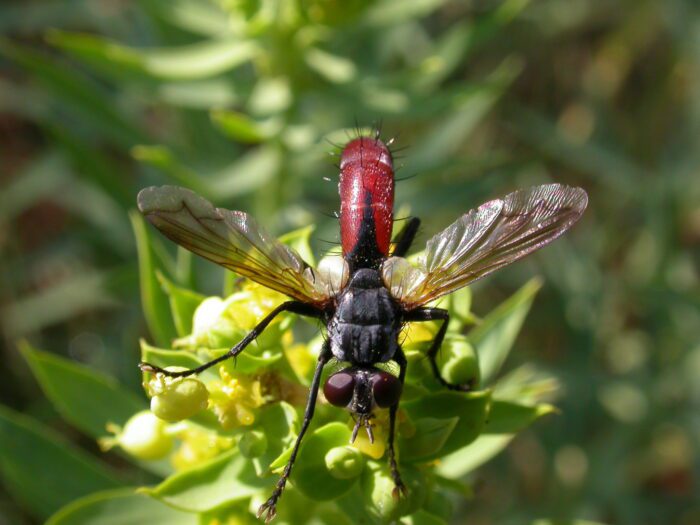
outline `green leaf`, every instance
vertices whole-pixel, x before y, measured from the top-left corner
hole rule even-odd
[[[332,448],[344,446],[349,443],[351,432],[344,423],[334,422],[321,427],[311,434],[305,437],[292,474],[292,480],[296,488],[308,497],[318,501],[328,500],[337,498],[349,491],[357,480],[357,478],[345,479],[337,479],[330,474],[325,462],[325,456]]]
[[[106,424],[111,422],[122,425],[135,413],[144,409],[145,403],[130,392],[124,389],[111,377],[53,354],[37,350],[24,342],[19,344],[19,348],[44,392],[64,419],[92,437],[97,438],[104,435]]]
[[[459,420],[458,416],[450,418],[422,418],[414,421],[415,429],[415,435],[408,439],[401,440],[400,445],[401,455],[402,459],[409,461],[420,461],[421,458],[433,457],[438,456],[440,451],[443,447],[454,430]]]
[[[155,488],[143,488],[142,492],[175,508],[191,512],[203,512],[250,497],[270,485],[270,481],[258,477],[251,462],[241,456],[237,450],[233,449],[214,459],[190,469],[181,471],[171,476]]]
[[[516,77],[520,70],[520,64],[512,59],[506,59],[489,76],[488,81],[481,85],[469,86],[453,97],[450,107],[445,116],[433,125],[410,152],[406,161],[406,165],[410,165],[412,170],[418,172],[433,169],[460,151],[465,141],[505,91],[507,87]]]
[[[134,77],[148,77],[171,80],[191,80],[205,78],[221,74],[231,70],[252,59],[259,50],[255,44],[234,38],[208,40],[180,47],[139,49],[130,47],[93,35],[52,30],[47,34],[48,41],[105,74],[121,79],[126,73]]]
[[[548,404],[541,404],[533,406],[523,405],[507,401],[494,400],[489,411],[488,421],[483,431],[486,434],[515,434],[527,427],[542,416],[556,412],[556,408]]]
[[[46,288],[41,288],[37,291],[17,299],[2,310],[2,327],[7,336],[15,338],[30,334],[50,325],[65,322],[75,316],[104,309],[115,309],[118,305],[118,301],[109,294],[106,274],[88,270],[73,274]]]
[[[282,128],[282,123],[278,118],[273,117],[263,121],[256,121],[244,113],[228,110],[216,110],[211,113],[212,121],[227,135],[239,142],[253,144],[262,142],[270,138],[280,132]]]
[[[156,276],[166,294],[168,295],[171,313],[178,336],[182,337],[191,333],[193,324],[193,316],[196,309],[205,298],[205,296],[191,290],[178,286],[163,275],[161,271],[156,271]]]
[[[199,193],[208,194],[208,187],[202,179],[192,170],[184,165],[178,160],[170,149],[161,145],[147,145],[141,144],[133,147],[130,152],[132,157],[136,160],[144,164],[158,169],[163,174],[179,184],[184,185]]]
[[[129,214],[136,239],[138,255],[142,307],[150,332],[159,346],[169,346],[171,342],[177,335],[173,321],[170,315],[170,309],[168,297],[161,287],[156,276],[158,271],[162,271],[155,254],[151,242],[151,231],[147,228],[146,223],[138,212],[133,211]]]
[[[315,225],[312,224],[307,226],[287,233],[279,237],[280,241],[285,244],[296,250],[305,262],[312,266],[316,266],[316,261],[310,245],[310,238],[315,229]]]
[[[413,421],[425,418],[449,420],[453,418],[458,418],[456,425],[441,448],[430,454],[413,458],[407,457],[403,454],[404,447],[411,451],[411,446],[407,441],[422,439],[418,436],[399,439],[399,445],[402,452],[402,460],[419,461],[428,461],[450,453],[465,446],[475,440],[480,433],[485,422],[490,393],[485,391],[471,393],[443,392],[427,395],[414,401],[403,403],[402,407]]]
[[[385,25],[389,25],[393,26],[409,20],[421,18],[428,15],[443,5],[447,0],[383,0],[373,5],[365,14],[365,19],[368,24],[381,26]]]
[[[118,489],[94,493],[72,502],[60,510],[47,521],[45,525],[143,525],[146,520],[149,525],[197,525],[199,521],[196,515],[178,511],[160,502],[136,493],[134,489]]]
[[[323,50],[316,48],[311,48],[306,51],[304,58],[308,66],[324,77],[327,80],[334,83],[346,83],[354,79],[357,74],[357,69],[354,63],[349,59],[329,53]]]
[[[124,147],[129,147],[135,143],[144,140],[144,136],[123,117],[116,107],[108,102],[110,98],[102,87],[78,72],[55,59],[21,46],[17,46],[5,40],[0,39],[0,53],[28,70],[50,91],[52,108],[56,111],[67,109],[78,117],[79,121],[87,124],[101,135],[111,138]],[[65,125],[65,117],[58,116],[56,122]]]
[[[71,501],[77,498],[99,490],[114,489],[123,484],[90,456],[72,446],[52,430],[29,418],[0,405],[0,472],[5,486],[15,499],[21,502],[31,514],[39,518],[46,518]]]
[[[493,434],[495,435],[481,435],[474,442],[459,450],[442,458],[437,468],[437,473],[447,478],[455,479],[460,478],[482,465],[504,450],[513,438],[513,435]]]
[[[491,405],[487,423],[481,435],[470,445],[443,458],[438,468],[438,473],[447,478],[459,478],[474,470],[494,457],[504,449],[516,434],[544,415],[551,413],[556,409],[550,405],[527,406],[505,401],[495,400]]]
[[[228,199],[248,194],[269,184],[275,177],[282,167],[283,159],[279,150],[271,146],[262,145],[247,152],[234,162],[210,174],[207,178],[208,194],[216,196],[217,200]]]
[[[270,475],[270,465],[285,449],[293,444],[298,430],[298,416],[295,408],[284,401],[263,407],[259,413],[254,428],[262,431],[267,438],[267,448],[261,456],[253,459],[253,463],[259,476]]]
[[[483,385],[492,382],[506,359],[519,332],[536,294],[543,282],[538,278],[533,278],[518,291],[484,317],[482,323],[472,330],[467,336],[477,350],[481,372],[481,378]]]

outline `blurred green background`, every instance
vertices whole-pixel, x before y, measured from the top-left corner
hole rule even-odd
[[[276,233],[316,222],[315,245],[319,253],[338,240],[336,171],[329,142],[347,141],[344,129],[382,122],[382,133],[399,147],[397,205],[424,220],[420,243],[482,200],[528,185],[552,181],[585,187],[591,197],[588,212],[572,232],[544,251],[474,286],[474,311],[484,313],[536,273],[546,278],[508,365],[532,363],[560,379],[559,415],[551,416],[517,438],[506,452],[477,472],[475,498],[466,503],[457,523],[519,525],[537,517],[586,518],[621,525],[700,524],[700,289],[698,267],[700,225],[700,6],[694,0],[382,0],[171,0],[31,0],[0,5],[0,315],[3,366],[0,402],[49,424],[92,453],[96,445],[64,424],[41,394],[16,346],[19,340],[107,371],[139,392],[138,337],[147,335],[140,306],[136,252],[128,217],[140,187],[168,182],[188,186],[223,206],[248,211]],[[36,523],[31,510],[13,501],[12,490],[0,488],[0,524]],[[206,278],[195,285],[204,292],[218,291],[219,269],[196,260]]]

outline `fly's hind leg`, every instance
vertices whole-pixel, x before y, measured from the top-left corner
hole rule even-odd
[[[401,478],[398,467],[395,450],[395,433],[396,419],[399,402],[390,407],[389,447],[389,461],[391,473],[395,486],[392,494],[394,498],[398,498],[407,494],[407,489]],[[407,365],[407,361],[402,350],[400,348],[394,358],[400,368],[399,379],[402,389],[405,380]]]
[[[418,231],[420,224],[420,218],[413,217],[408,221],[397,235],[393,242],[394,248],[391,254],[392,256],[403,257],[407,254]]]
[[[426,355],[430,361],[434,376],[443,386],[449,389],[466,392],[472,390],[474,386],[473,381],[466,384],[452,384],[445,380],[440,373],[436,358],[445,336],[449,322],[449,314],[447,310],[438,308],[420,308],[409,312],[405,315],[404,320],[410,322],[429,321],[436,320],[443,321]]]
[[[246,348],[251,342],[257,338],[277,315],[284,311],[288,311],[294,313],[318,318],[322,315],[319,310],[312,306],[299,301],[288,301],[279,305],[264,318],[238,343],[225,354],[200,366],[193,369],[175,372],[166,370],[150,363],[142,362],[138,366],[143,372],[160,373],[169,377],[185,377],[201,373],[211,367],[230,358],[234,358]]]
[[[258,519],[264,515],[266,523],[272,520],[276,514],[276,505],[283,492],[297,456],[302,439],[307,430],[313,416],[322,374],[323,368],[330,358],[331,354],[330,345],[327,340],[320,353],[310,389],[303,421],[288,462],[269,499],[259,507],[257,514]]]

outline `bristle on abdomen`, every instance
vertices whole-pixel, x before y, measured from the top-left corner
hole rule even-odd
[[[378,139],[367,137],[360,137],[348,143],[341,154],[339,191],[341,200],[341,238],[344,257],[355,267],[377,267],[383,258],[388,257],[393,220],[394,177],[392,155],[386,145]]]

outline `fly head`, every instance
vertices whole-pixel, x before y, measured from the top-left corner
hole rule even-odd
[[[323,388],[325,397],[332,405],[345,408],[350,411],[356,421],[351,440],[353,443],[361,426],[364,427],[368,435],[369,440],[373,443],[374,439],[370,423],[374,408],[388,408],[398,403],[402,392],[402,386],[400,380],[395,376],[383,370],[373,367],[364,367],[352,366],[344,369],[329,376]]]

